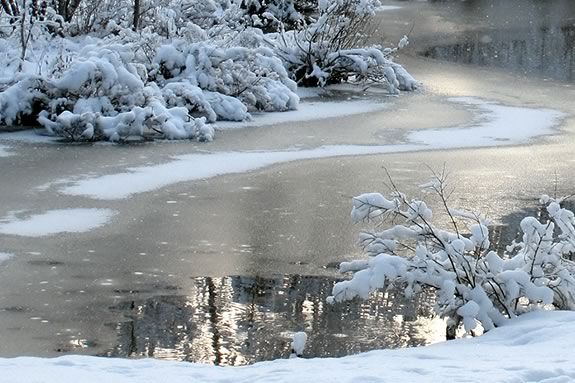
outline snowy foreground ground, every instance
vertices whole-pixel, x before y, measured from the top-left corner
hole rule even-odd
[[[219,367],[181,362],[172,362],[147,359],[143,360],[112,359],[81,356],[68,356],[52,359],[22,357],[11,359],[0,359],[1,382],[6,383],[63,383],[72,382],[93,383],[202,382],[342,382],[483,382],[535,382],[558,383],[575,381],[575,336],[575,312],[546,312],[542,311],[527,314],[503,327],[476,338],[463,339],[417,348],[377,351],[336,359],[287,359],[261,363],[244,367]]]

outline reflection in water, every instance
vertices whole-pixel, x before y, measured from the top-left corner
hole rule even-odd
[[[463,63],[497,67],[519,71],[525,74],[534,74],[548,76],[558,80],[575,81],[575,26],[566,26],[549,28],[541,27],[536,33],[528,33],[522,30],[512,33],[499,31],[495,33],[468,33],[462,36],[461,42],[456,44],[435,46],[427,50],[424,55],[432,58]]]
[[[471,0],[449,4],[454,17],[462,17],[478,27],[457,36],[457,43],[438,45],[427,50],[422,54],[432,58],[468,64],[497,67],[515,71],[528,75],[538,75],[564,81],[575,81],[575,1],[567,0],[558,0],[545,2],[532,0],[510,1],[478,0]]]
[[[421,294],[414,304],[395,292],[379,293],[370,300],[330,306],[324,302],[335,280],[323,277],[283,276],[271,279],[235,276],[222,278],[195,278],[195,289],[184,296],[162,296],[141,302],[129,302],[115,308],[124,313],[130,320],[117,324],[118,344],[105,355],[124,357],[148,357],[209,363],[217,365],[240,365],[289,356],[290,333],[305,330],[309,336],[305,352],[308,357],[341,356],[381,348],[393,348],[423,345],[444,339],[444,323],[439,319],[432,320],[432,295]]]
[[[375,293],[370,300],[349,302],[332,306],[324,303],[336,279],[327,277],[290,275],[271,278],[236,276],[220,278],[202,277],[194,279],[193,287],[183,295],[158,296],[144,301],[127,301],[112,309],[123,314],[127,320],[116,324],[117,344],[104,355],[118,357],[146,357],[207,363],[218,365],[240,365],[288,357],[290,336],[295,331],[306,331],[310,337],[304,354],[308,357],[342,356],[375,349],[417,346],[445,340],[444,321],[432,317],[433,293],[424,290],[414,301],[406,300],[401,293],[393,290]],[[543,221],[549,219],[545,207],[526,202],[527,208],[504,217],[500,226],[491,227],[491,248],[501,254],[513,240],[520,240],[519,224],[524,217],[533,216]],[[572,210],[574,203],[567,203],[565,207]]]

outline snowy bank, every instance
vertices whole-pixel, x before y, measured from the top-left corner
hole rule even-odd
[[[369,100],[329,101],[310,101],[306,100],[299,103],[298,109],[279,112],[253,112],[250,119],[243,121],[219,121],[214,124],[215,128],[221,130],[226,130],[274,125],[293,122],[309,121],[342,117],[381,111],[389,107],[390,103],[382,103],[381,101]],[[61,138],[39,133],[43,131],[37,131],[28,130],[24,131],[8,132],[0,134],[0,142],[5,143],[0,145],[0,157],[13,155],[14,153],[10,151],[10,146],[6,145],[16,142],[31,143],[51,143],[60,142]],[[323,90],[315,88],[312,89],[304,88],[308,97],[316,97]]]
[[[572,352],[575,346],[575,312],[542,311],[526,314],[502,327],[476,338],[463,339],[416,348],[374,351],[342,358],[318,359],[285,359],[266,362],[244,367],[219,367],[181,362],[172,362],[147,359],[141,360],[110,359],[82,356],[68,356],[52,359],[22,357],[11,359],[0,359],[0,369],[3,383],[63,383],[72,382],[93,383],[204,382],[250,382],[341,382],[434,382],[541,382],[550,383],[571,382],[575,380],[575,357]]]

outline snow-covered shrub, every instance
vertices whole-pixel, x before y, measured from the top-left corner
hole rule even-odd
[[[335,0],[335,1],[318,1],[318,17],[301,29],[286,32],[282,30],[274,35],[270,35],[267,41],[274,46],[277,53],[284,61],[288,69],[298,84],[315,86],[344,81],[349,79],[385,82],[391,93],[396,93],[400,90],[412,90],[417,88],[417,82],[402,66],[392,61],[392,54],[409,43],[405,35],[399,43],[397,48],[382,49],[375,47],[365,49],[357,47],[362,43],[364,29],[379,4],[379,0]]]
[[[129,47],[109,45],[105,47],[87,46],[70,62],[66,64],[57,72],[47,78],[36,76],[21,75],[13,84],[0,93],[0,123],[13,124],[24,118],[37,116],[38,122],[54,134],[72,140],[97,140],[101,139],[116,140],[133,135],[142,136],[155,133],[169,139],[196,138],[200,140],[211,140],[213,136],[213,128],[205,126],[205,119],[191,117],[185,108],[166,105],[161,91],[155,84],[146,82],[147,71],[136,63],[132,63],[135,55]]]
[[[392,62],[390,56],[396,50],[356,49],[358,32],[377,4],[378,0],[336,0],[332,1],[298,0],[208,0],[204,1],[144,0],[129,2],[122,0],[75,1],[46,3],[35,0],[5,0],[0,18],[0,78],[0,124],[41,124],[53,133],[71,140],[117,140],[132,135],[211,140],[214,129],[206,124],[221,120],[244,120],[250,118],[250,111],[283,111],[296,109],[299,101],[296,92],[297,84],[322,85],[350,78],[383,80],[392,92],[417,87],[414,79],[399,65]],[[265,33],[263,27],[273,25],[278,28],[276,33]],[[312,9],[317,9],[317,19],[311,19]],[[260,16],[248,12],[257,8]],[[269,23],[257,22],[259,16]]]
[[[317,8],[318,0],[269,0],[265,1],[255,0],[241,0],[241,7],[246,10],[248,16],[247,20],[249,25],[259,28],[268,32],[278,31],[282,29],[287,30],[298,29],[312,20],[312,14]]]
[[[95,44],[80,45],[69,59],[52,63],[53,70],[45,70],[46,76],[34,76],[23,74],[0,90],[0,123],[10,124],[17,123],[24,118],[35,119],[54,134],[72,140],[116,140],[131,136],[160,136],[171,139],[195,138],[201,140],[212,140],[214,129],[205,123],[220,120],[242,121],[250,118],[249,111],[282,111],[296,109],[299,99],[295,93],[296,87],[278,58],[268,48],[222,47],[202,42],[191,44],[181,40],[159,46],[150,59],[149,53],[134,48],[134,44],[116,44],[95,39]]]
[[[417,88],[417,81],[400,65],[393,62],[392,55],[408,43],[407,37],[402,39],[397,48],[383,49],[376,47],[361,49],[364,38],[364,29],[379,4],[379,0],[348,0],[326,1],[302,0],[232,0],[182,1],[162,0],[151,5],[144,2],[140,25],[140,35],[152,34],[165,39],[180,39],[193,43],[203,42],[225,48],[232,46],[256,47],[267,46],[272,49],[274,55],[281,59],[291,78],[301,85],[314,86],[351,80],[385,83],[391,93]],[[105,34],[114,33],[118,34],[131,27],[131,19],[125,16],[130,5],[120,6],[121,0],[101,0],[97,4],[103,8],[101,12],[87,12],[92,16],[77,19],[79,24],[84,20],[90,20],[87,26],[78,26],[78,30],[95,31]],[[96,22],[94,17],[103,18]]]
[[[38,116],[38,122],[53,133],[71,140],[90,140],[103,139],[116,140],[133,135],[144,136],[148,129],[160,133],[167,138],[196,138],[199,134],[189,126],[197,126],[192,118],[180,110],[166,109],[159,89],[145,83],[137,66],[131,63],[134,57],[130,50],[123,47],[108,46],[104,48],[88,47],[62,71],[59,77],[50,79],[47,93],[51,96],[45,108]]]
[[[5,0],[0,2],[0,39],[4,40],[2,45],[7,44],[12,49],[3,49],[4,54],[8,55],[7,60],[2,62],[12,66],[17,62],[17,71],[20,72],[27,66],[27,59],[30,59],[29,48],[35,41],[43,41],[61,33],[62,28],[63,18],[57,14],[56,10],[45,2],[41,2],[37,0]]]
[[[536,217],[526,217],[521,222],[522,240],[509,246],[506,252],[499,254],[490,249],[488,222],[479,215],[454,210],[447,207],[443,179],[436,179],[427,185],[437,192],[445,209],[446,219],[450,224],[449,229],[434,225],[434,214],[423,200],[411,200],[396,190],[387,196],[377,193],[362,194],[353,199],[352,220],[356,222],[375,220],[391,224],[380,231],[367,232],[360,234],[360,242],[367,254],[368,258],[340,264],[340,271],[353,273],[353,278],[335,284],[329,302],[334,303],[358,298],[367,299],[374,290],[397,286],[409,297],[428,287],[436,292],[436,310],[439,315],[448,319],[448,337],[452,337],[461,322],[467,332],[473,331],[478,323],[487,331],[518,315],[534,308],[551,305],[561,309],[575,309],[575,283],[573,262],[567,259],[575,250],[575,221],[573,213],[560,206],[562,201],[545,196],[541,202],[545,203],[550,220],[539,221]],[[469,222],[464,231],[461,221]]]
[[[186,0],[182,1],[170,0],[139,0],[138,4],[121,0],[99,0],[92,2],[81,2],[75,16],[68,25],[69,31],[72,35],[95,33],[103,37],[110,33],[116,34],[125,29],[132,29],[137,32],[154,34],[160,39],[183,38],[194,37],[188,41],[195,42],[224,35],[245,27],[247,18],[245,10],[241,9],[239,2],[235,0]],[[134,18],[134,13],[137,9],[138,13],[137,22]]]
[[[0,88],[0,121],[7,125],[20,124],[29,116],[39,112],[50,100],[50,98],[47,93],[49,86],[43,79],[37,76],[25,76],[22,80],[15,83],[4,88]]]
[[[222,48],[206,43],[189,44],[184,41],[179,41],[162,47],[155,58],[151,74],[159,85],[183,81],[193,87],[197,87],[213,93],[207,93],[208,99],[219,105],[219,112],[214,110],[219,119],[234,120],[243,120],[248,117],[246,107],[250,110],[277,111],[291,110],[296,108],[299,100],[295,92],[297,86],[289,77],[281,62],[270,49],[237,47]]]

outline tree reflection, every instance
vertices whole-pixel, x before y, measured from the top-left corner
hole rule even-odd
[[[434,46],[426,50],[422,55],[433,58],[461,63],[503,68],[528,75],[541,75],[564,81],[575,81],[575,27],[570,19],[564,19],[568,13],[564,14],[556,14],[561,7],[548,9],[531,5],[531,21],[520,26],[506,26],[489,29],[468,31],[459,35],[455,44],[445,44]],[[463,14],[468,13],[474,15],[473,20],[489,20],[489,14],[483,15],[482,12],[487,12],[492,9],[479,1],[477,6],[469,2],[463,2],[473,9],[460,10]],[[575,12],[575,3],[561,2],[562,6],[566,7],[566,12]]]
[[[127,301],[114,308],[125,314],[126,320],[117,324],[117,345],[107,352],[106,356],[131,357],[150,357],[224,365],[243,365],[261,361],[288,357],[292,332],[305,331],[309,335],[305,357],[337,357],[376,349],[418,346],[446,339],[444,321],[433,317],[433,294],[425,290],[412,301],[405,298],[402,293],[393,290],[375,293],[372,299],[365,301],[358,300],[343,304],[329,305],[325,302],[336,279],[328,277],[292,275],[282,275],[272,278],[254,276],[206,277],[194,278],[193,287],[184,295],[159,296],[145,301]],[[491,249],[503,254],[507,245],[520,236],[519,225],[524,216],[531,215],[543,221],[548,218],[546,209],[526,202],[529,207],[502,218],[502,224],[491,228]],[[567,200],[566,207],[572,209],[575,205]]]
[[[415,302],[408,301],[399,293],[380,293],[371,300],[332,306],[326,304],[325,300],[335,280],[330,278],[297,276],[269,278],[236,276],[221,278],[195,278],[195,288],[185,296],[163,296],[140,302],[127,302],[115,308],[124,312],[128,320],[117,324],[118,344],[105,355],[127,357],[151,357],[208,363],[218,365],[240,365],[289,356],[290,332],[305,330],[309,335],[305,356],[314,357],[341,356],[379,348],[392,348],[416,346],[444,339],[443,321],[432,319],[430,295],[421,294]]]
[[[564,27],[542,27],[537,31],[528,34],[524,31],[512,32],[469,33],[462,36],[462,42],[455,44],[441,45],[430,48],[423,55],[438,59],[463,63],[497,67],[514,70],[527,74],[539,74],[552,77],[558,80],[573,81],[575,68],[573,60],[575,49],[574,38],[575,30],[574,26]]]

